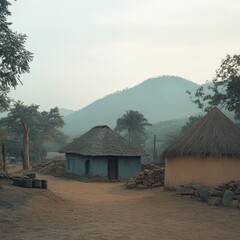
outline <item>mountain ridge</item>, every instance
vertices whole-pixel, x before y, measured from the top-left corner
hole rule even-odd
[[[71,135],[76,135],[84,132],[97,125],[109,125],[110,127],[114,127],[117,119],[123,115],[128,110],[136,110],[140,112],[152,123],[182,117],[188,116],[197,112],[197,108],[190,100],[186,92],[187,90],[194,91],[200,86],[193,82],[177,76],[160,76],[158,77],[150,78],[131,88],[125,89],[108,95],[95,101],[83,108],[65,117],[66,126],[64,128],[64,133]]]

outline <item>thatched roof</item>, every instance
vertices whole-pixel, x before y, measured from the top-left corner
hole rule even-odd
[[[240,157],[240,128],[236,125],[219,110],[217,108],[213,108],[212,110],[201,119],[192,127],[184,133],[171,145],[165,149],[162,155],[165,158],[173,158],[183,156],[208,157]]]
[[[85,156],[142,156],[146,155],[145,151],[139,147],[134,144],[130,142],[108,127],[109,126],[97,126],[93,128],[75,140],[64,148],[59,151],[65,153],[70,153],[79,154]]]

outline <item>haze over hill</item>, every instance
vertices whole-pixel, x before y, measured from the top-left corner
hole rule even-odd
[[[59,108],[59,111],[61,116],[65,117],[73,113],[74,113],[74,111],[70,109],[63,108]]]
[[[197,84],[182,78],[173,76],[163,76],[159,77],[151,78],[132,88],[126,89],[109,95],[95,101],[82,109],[71,114],[65,117],[66,124],[64,128],[64,133],[71,135],[76,135],[81,134],[94,126],[103,124],[111,127],[115,127],[117,119],[123,115],[128,110],[136,110],[144,114],[148,121],[152,123],[171,119],[175,118],[186,117],[191,115],[197,113],[197,108],[190,100],[186,90],[194,91],[199,85]]]

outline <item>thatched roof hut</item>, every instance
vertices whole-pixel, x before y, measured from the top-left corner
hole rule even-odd
[[[165,149],[163,153],[166,163],[166,175],[165,182],[168,187],[176,187],[176,185],[191,183],[203,183],[208,185],[212,185],[236,178],[240,178],[240,128],[236,125],[219,110],[214,108],[192,127],[183,134],[171,145]]]
[[[59,151],[66,153],[67,163],[67,172],[81,176],[90,177],[98,176],[113,179],[127,179],[131,177],[141,170],[141,156],[147,155],[144,150],[122,137],[107,126],[103,125],[94,127],[65,147]]]
[[[141,148],[130,142],[114,131],[106,125],[101,125],[103,126],[98,126],[94,127],[90,130],[78,138],[64,148],[60,150],[60,152],[77,154],[85,156],[142,156],[146,155],[145,151]]]

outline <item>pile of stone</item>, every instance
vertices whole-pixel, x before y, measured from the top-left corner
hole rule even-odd
[[[165,172],[164,168],[161,168],[155,165],[151,165],[150,170],[149,168],[145,169],[141,172],[136,175],[132,178],[126,183],[126,188],[131,189],[135,188],[140,189],[144,189],[157,187],[164,186],[164,172]]]
[[[42,174],[47,174],[57,176],[61,176],[65,174],[65,169],[66,165],[64,160],[51,160],[53,161],[42,162],[33,166],[32,169],[33,171],[38,172]]]
[[[225,183],[211,188],[203,185],[194,184],[186,186],[179,186],[176,190],[176,195],[181,195],[192,196],[200,200],[202,200],[213,206],[225,206],[237,208],[240,208],[240,181],[230,181],[232,182]]]

